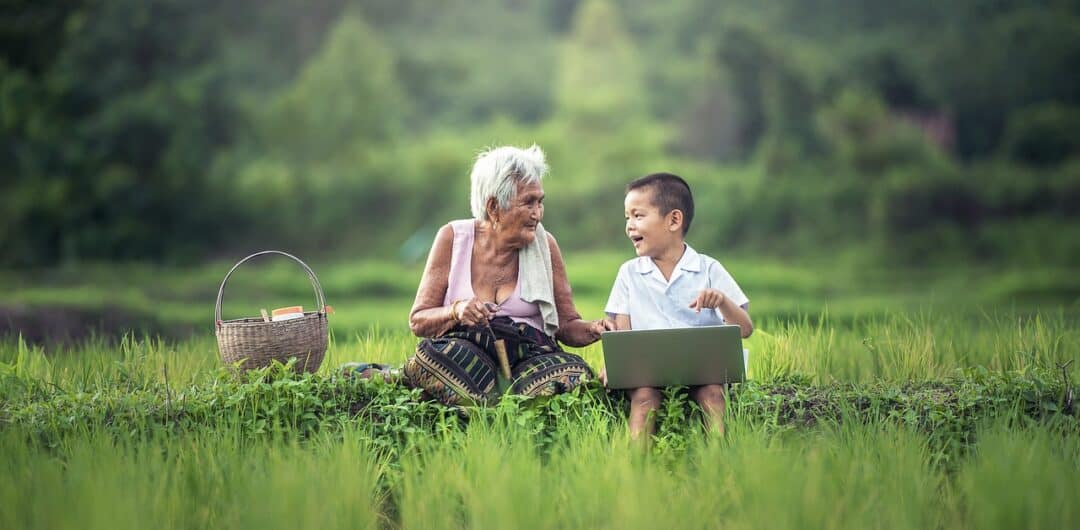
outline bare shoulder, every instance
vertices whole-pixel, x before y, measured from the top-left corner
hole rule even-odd
[[[453,228],[449,223],[440,228],[434,239],[418,288],[416,298],[410,315],[414,315],[419,311],[442,305],[447,288],[453,250],[454,234]]]
[[[453,251],[454,233],[453,227],[448,223],[440,228],[435,237],[430,251],[426,268],[429,271],[436,269],[443,265],[449,266],[449,259]]]
[[[445,223],[437,232],[433,246],[437,246],[441,244],[452,244],[454,237],[454,230],[451,223]]]
[[[553,234],[550,232],[546,232],[546,236],[548,241],[549,246],[550,246],[557,249],[558,247],[557,241]]]
[[[561,263],[563,259],[560,247],[558,245],[557,241],[552,234],[548,233],[547,234],[549,253],[553,261]]]

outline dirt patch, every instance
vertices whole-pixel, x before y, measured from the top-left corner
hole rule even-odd
[[[28,342],[34,344],[74,343],[92,336],[108,340],[118,338],[128,333],[175,338],[190,336],[194,330],[187,326],[163,322],[154,316],[115,306],[106,306],[91,309],[76,307],[44,305],[18,305],[0,304],[0,339],[21,336]]]

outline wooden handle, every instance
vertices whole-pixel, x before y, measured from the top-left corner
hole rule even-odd
[[[503,339],[495,339],[495,346],[501,370],[504,376],[507,380],[511,379],[511,374],[505,342]]]

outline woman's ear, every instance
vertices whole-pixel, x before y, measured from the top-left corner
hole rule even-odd
[[[683,218],[683,212],[678,209],[673,209],[668,215],[668,231],[674,231],[681,230],[684,219]]]
[[[485,206],[485,210],[487,214],[489,221],[496,222],[498,221],[497,215],[499,210],[497,201],[495,197],[491,197],[486,200]]]

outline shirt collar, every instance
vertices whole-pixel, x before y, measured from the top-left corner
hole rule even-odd
[[[676,266],[676,269],[681,269],[688,272],[700,272],[701,268],[701,262],[700,255],[688,244],[684,243],[685,249],[683,254]],[[645,256],[641,256],[635,262],[635,271],[644,275],[656,270],[656,266],[652,258]]]

